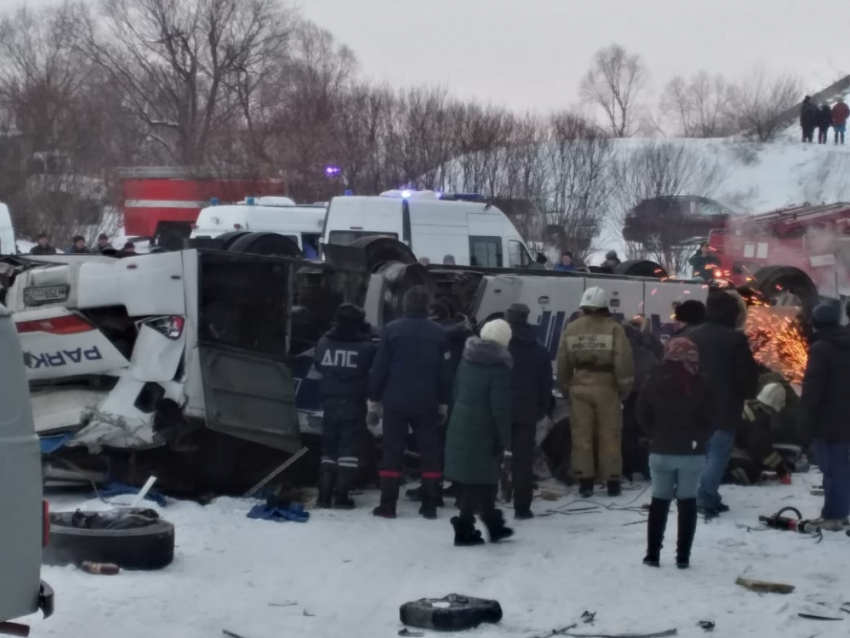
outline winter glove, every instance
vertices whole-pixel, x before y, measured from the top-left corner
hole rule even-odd
[[[439,421],[439,425],[445,425],[448,419],[448,406],[445,404],[441,404],[438,409]]]
[[[382,407],[381,403],[369,401],[367,403],[368,409],[366,422],[368,426],[373,427],[377,426],[382,417]]]

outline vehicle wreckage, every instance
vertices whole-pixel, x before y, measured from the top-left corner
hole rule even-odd
[[[414,285],[422,285],[475,326],[500,315],[513,303],[527,303],[539,338],[555,359],[562,327],[578,314],[578,301],[586,286],[600,286],[610,293],[612,313],[625,320],[640,314],[650,319],[652,331],[663,338],[673,332],[672,306],[689,298],[704,300],[710,288],[704,283],[671,280],[656,263],[641,261],[621,263],[616,275],[420,265],[407,245],[388,237],[366,237],[349,246],[324,246],[324,262],[304,259],[297,245],[283,237],[260,233],[253,244],[241,232],[221,236],[186,250],[117,258],[88,255],[67,255],[6,258],[0,266],[3,301],[13,315],[25,354],[36,425],[47,465],[104,471],[109,479],[138,484],[154,473],[171,493],[242,493],[306,444],[315,462],[320,452],[321,416],[317,375],[312,367],[314,348],[340,303],[353,302],[363,306],[375,336],[383,325],[400,315],[402,294]]]

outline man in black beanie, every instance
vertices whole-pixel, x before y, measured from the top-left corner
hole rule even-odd
[[[508,348],[513,360],[511,375],[512,470],[515,516],[519,520],[532,518],[533,514],[530,508],[533,496],[533,470],[537,423],[545,416],[552,402],[553,372],[551,359],[547,348],[537,340],[534,328],[528,323],[529,307],[523,304],[513,304],[508,309],[505,317],[512,329],[512,337]]]
[[[364,331],[365,312],[354,304],[344,303],[337,309],[333,328],[319,340],[315,355],[315,366],[322,376],[320,391],[323,403],[323,446],[317,506],[350,509],[355,505],[348,493],[356,480],[359,467],[359,456],[366,433],[368,379],[375,355],[376,348]]]
[[[836,305],[820,304],[812,311],[812,323],[816,331],[811,339],[808,361],[804,377],[801,401],[801,415],[805,433],[814,442],[817,465],[823,474],[824,502],[821,518],[813,522],[823,530],[840,531],[850,526],[850,425],[847,418],[850,413],[850,366],[850,332],[839,325],[840,314]]]
[[[389,323],[384,329],[370,377],[369,422],[375,422],[383,413],[383,457],[379,475],[381,479],[381,503],[372,513],[383,518],[395,518],[402,472],[403,457],[408,427],[412,428],[417,438],[422,482],[422,503],[419,514],[428,519],[436,518],[440,487],[442,480],[439,444],[439,426],[446,420],[451,390],[451,357],[446,331],[428,318],[430,296],[426,287],[414,286],[403,297],[404,317]]]
[[[674,313],[674,319],[676,327],[675,335],[680,336],[692,328],[703,323],[705,319],[706,310],[705,306],[701,301],[690,299],[675,306]]]

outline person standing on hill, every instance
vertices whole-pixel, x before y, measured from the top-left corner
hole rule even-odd
[[[817,107],[810,96],[805,96],[800,112],[800,123],[802,130],[803,143],[812,143],[814,131],[817,125],[818,113]]]
[[[844,102],[843,98],[839,98],[838,102],[832,107],[832,122],[834,133],[835,145],[839,144],[839,138],[842,145],[845,143],[845,136],[847,120],[850,115],[850,107]]]
[[[818,128],[818,144],[826,144],[828,139],[828,133],[829,129],[832,125],[832,110],[827,103],[823,103],[818,112],[817,124]]]

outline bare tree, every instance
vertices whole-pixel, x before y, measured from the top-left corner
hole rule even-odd
[[[613,201],[617,204],[618,215],[613,218],[630,244],[630,255],[648,257],[660,263],[671,273],[682,271],[689,247],[682,244],[691,234],[691,217],[676,198],[691,196],[706,198],[712,196],[726,178],[726,172],[720,163],[680,142],[662,142],[644,146],[623,153],[612,164]]]
[[[757,68],[730,89],[729,108],[743,134],[762,142],[773,140],[787,124],[781,116],[800,102],[801,84],[798,78],[788,74],[772,77],[762,68]]]
[[[678,133],[685,137],[710,138],[728,135],[734,127],[734,122],[730,116],[729,104],[730,92],[728,84],[722,75],[711,76],[705,71],[700,71],[687,81],[679,75],[668,82],[661,97],[660,109],[665,119],[674,121]]]
[[[640,56],[636,54],[629,54],[621,45],[613,44],[596,52],[591,67],[580,84],[580,93],[585,100],[599,107],[603,110],[609,129],[614,137],[627,137],[633,134],[638,122],[638,102],[648,83],[648,72]]]
[[[161,145],[165,160],[192,166],[206,162],[208,144],[220,129],[230,124],[240,105],[240,101],[225,99],[229,88],[246,88],[245,75],[260,76],[271,66],[281,64],[290,32],[290,18],[274,0],[100,0],[101,16],[95,17],[84,4],[72,8],[75,38],[75,49],[108,73],[141,122],[147,127],[147,135]]]

